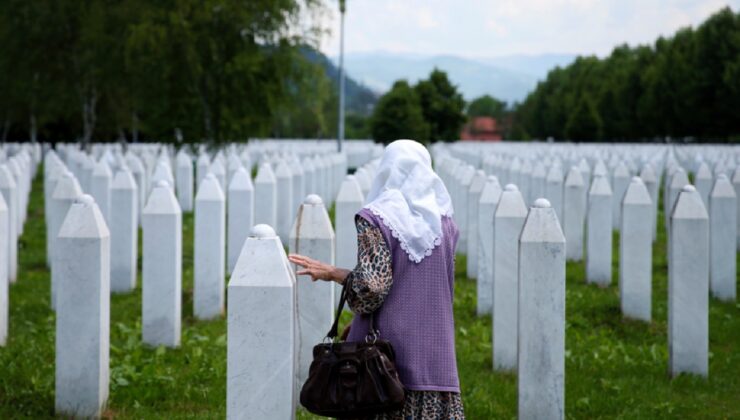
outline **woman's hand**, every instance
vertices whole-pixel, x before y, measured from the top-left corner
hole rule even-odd
[[[287,257],[291,262],[301,267],[301,270],[297,271],[296,275],[309,275],[313,281],[319,280],[332,281],[342,284],[349,273],[348,270],[338,268],[328,264],[300,255],[292,254]]]

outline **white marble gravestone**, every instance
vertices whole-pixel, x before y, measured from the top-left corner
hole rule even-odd
[[[56,297],[58,286],[58,279],[60,275],[57,254],[59,248],[58,239],[58,233],[71,205],[75,201],[83,194],[76,178],[70,173],[65,173],[58,182],[52,195],[52,226],[48,227],[53,230],[53,250],[51,273],[51,307],[56,309]]]
[[[552,207],[558,216],[558,219],[562,219],[563,215],[563,176],[562,169],[558,164],[553,164],[549,169],[546,180],[546,185],[545,198],[550,202]]]
[[[694,185],[701,198],[705,208],[709,208],[709,195],[712,189],[713,183],[713,177],[712,172],[706,162],[702,161],[697,168],[694,178]]]
[[[668,199],[666,203],[664,203],[664,211],[666,219],[666,229],[668,233],[668,237],[670,237],[670,217],[679,194],[683,187],[690,184],[686,172],[681,168],[677,168],[670,179],[670,183],[668,189]]]
[[[283,245],[273,229],[266,225],[258,225],[253,228],[242,250],[228,286],[227,359],[227,419],[278,420],[293,419],[295,415],[295,374],[296,370],[295,349],[296,329],[295,304],[295,278],[284,251]]]
[[[649,322],[651,318],[652,272],[652,234],[650,228],[650,218],[652,214],[652,203],[646,187],[639,177],[633,177],[623,198],[620,233],[619,283],[621,308],[623,316]]]
[[[587,282],[596,284],[603,287],[608,286],[611,282],[612,272],[612,194],[608,179],[604,176],[595,176],[591,184],[588,196],[588,204],[586,228],[586,276]]]
[[[527,213],[527,209],[523,198],[515,185],[507,184],[501,196],[494,216],[493,261],[493,304],[492,308],[493,318],[493,366],[496,371],[511,371],[516,369],[517,351],[517,306],[519,238]]]
[[[289,238],[291,224],[293,220],[292,216],[295,212],[294,205],[297,207],[299,203],[293,203],[293,181],[291,169],[285,160],[280,160],[276,168],[275,172],[277,191],[276,207],[277,225],[277,232],[283,242],[287,242]]]
[[[254,188],[251,180],[251,176],[244,167],[240,167],[235,171],[233,176],[229,185],[227,205],[228,206],[227,217],[227,268],[229,273],[232,273],[239,257],[241,250],[250,230],[254,224]]]
[[[9,226],[9,213],[8,208],[2,194],[0,194],[0,346],[5,346],[8,332],[9,310],[9,269],[8,271],[10,233]]]
[[[91,186],[90,191],[100,211],[107,223],[109,222],[109,211],[111,199],[111,189],[112,173],[106,162],[102,160],[95,165],[90,184]]]
[[[276,178],[269,163],[265,162],[260,166],[254,182],[255,193],[254,216],[254,224],[266,224],[270,226],[276,226],[277,219],[276,216],[277,197]]]
[[[460,189],[458,193],[459,204],[455,208],[456,210],[454,214],[460,231],[458,245],[458,252],[463,253],[467,253],[468,251],[468,200],[467,193],[470,189],[470,185],[475,174],[475,170],[472,165],[466,165],[461,173],[460,182]]]
[[[201,182],[206,175],[209,171],[211,164],[210,160],[207,154],[201,153],[198,157],[196,163],[196,185],[200,185]]]
[[[564,419],[565,396],[565,239],[558,222],[556,214],[546,199],[538,199],[530,210],[521,233],[519,249],[518,328],[518,418],[523,419]]]
[[[468,238],[467,263],[466,270],[468,278],[477,278],[478,264],[478,232],[479,228],[478,223],[479,200],[484,186],[486,182],[486,176],[485,172],[481,170],[477,170],[472,179],[466,197],[468,214],[467,218],[468,222]]]
[[[137,187],[132,174],[125,167],[116,173],[111,186],[111,206],[109,215],[111,240],[111,265],[110,286],[112,292],[127,292],[133,290],[136,285],[137,266],[138,232],[137,214],[138,210]]]
[[[193,292],[194,314],[196,318],[204,320],[216,318],[222,315],[224,310],[225,292],[224,278],[225,274],[225,197],[221,189],[219,180],[214,174],[208,173],[200,185],[195,199],[194,260],[194,287]]]
[[[147,181],[146,172],[140,159],[132,154],[126,158],[126,162],[137,184],[138,196],[138,222],[141,227],[141,216],[147,197],[147,187],[148,183]]]
[[[737,266],[736,262],[737,210],[738,203],[734,188],[725,174],[720,174],[716,180],[709,198],[710,244],[710,286],[712,295],[722,300],[735,301],[736,297],[736,286]]]
[[[709,318],[708,296],[709,292],[709,236],[708,215],[694,186],[685,185],[677,198],[671,217],[669,247],[668,329],[669,371],[673,377],[681,373],[689,373],[704,376],[708,376]]]
[[[210,165],[209,172],[213,174],[217,180],[220,188],[222,192],[226,190],[227,186],[226,173],[226,169],[222,160],[216,157]],[[197,192],[196,194],[196,201],[197,199]],[[199,184],[198,188],[199,190],[200,186]]]
[[[182,232],[182,219],[181,210],[173,192],[165,181],[161,181],[153,189],[142,215],[143,233],[142,290],[142,334],[144,343],[153,346],[163,345],[171,347],[180,345],[181,308]]]
[[[575,261],[581,261],[583,257],[584,225],[585,221],[586,197],[584,194],[585,186],[581,173],[577,167],[571,167],[565,180],[563,198],[563,228],[566,239],[566,256],[568,260]]]
[[[13,284],[17,279],[18,259],[18,237],[17,224],[14,222],[17,218],[16,214],[18,211],[18,201],[17,197],[18,191],[17,184],[7,165],[3,164],[0,167],[0,192],[3,196],[8,210],[8,228],[7,235],[8,257],[7,261],[8,267],[7,269],[8,281]],[[52,243],[47,245],[47,252],[50,252],[58,230],[57,224],[47,227],[53,234],[47,235],[47,240],[51,240]],[[57,215],[53,211],[49,215]]]
[[[297,385],[299,386],[304,383],[308,376],[308,371],[312,358],[312,347],[324,338],[332,325],[335,308],[334,288],[332,283],[322,281],[312,282],[309,276],[298,276],[296,285],[299,329]],[[335,261],[334,234],[328,214],[321,199],[318,195],[311,194],[307,196],[299,209],[298,214],[291,230],[289,246],[290,254],[299,254],[334,266]]]
[[[731,179],[735,192],[737,198],[740,202],[740,166],[739,164],[734,171]],[[736,217],[738,221],[737,232],[738,230],[737,239],[737,250],[740,250],[740,203],[738,204],[737,210]]]
[[[177,155],[176,168],[176,188],[178,201],[182,211],[185,212],[190,212],[193,208],[193,192],[194,188],[193,179],[193,164],[192,160],[188,154],[182,151]]]
[[[99,417],[107,402],[109,387],[110,259],[110,234],[101,213],[91,196],[84,195],[72,205],[60,228],[55,255],[58,264],[58,288],[56,308],[55,411],[57,415],[77,417]]]
[[[658,203],[659,185],[658,179],[651,164],[645,164],[640,173],[640,177],[648,190],[652,203],[651,210],[652,208],[652,213],[650,217],[650,221],[652,234],[652,240],[655,241],[657,234],[657,217]]]
[[[614,169],[612,179],[613,201],[612,199],[613,206],[612,217],[613,225],[613,229],[617,230],[620,228],[621,214],[621,204],[625,193],[630,182],[630,175],[629,170],[623,161],[620,161]]]
[[[477,291],[477,301],[476,312],[478,316],[492,313],[493,301],[493,282],[494,268],[493,264],[494,234],[494,215],[502,193],[498,180],[494,175],[488,176],[480,197],[479,204],[478,222],[479,228],[477,233],[478,241],[478,273],[476,285]]]

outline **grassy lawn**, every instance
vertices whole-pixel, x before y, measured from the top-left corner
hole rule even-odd
[[[577,418],[658,418],[663,417],[740,418],[740,304],[725,304],[710,300],[710,376],[708,380],[687,376],[671,379],[667,373],[667,262],[665,256],[665,233],[661,227],[654,251],[653,294],[653,322],[649,324],[623,320],[619,308],[616,244],[612,287],[604,289],[586,285],[583,264],[567,264],[566,415]],[[179,349],[149,348],[141,344],[141,288],[128,295],[113,295],[111,302],[111,379],[108,418],[224,418],[225,412],[226,356],[225,321],[196,322],[192,316],[193,215],[183,217],[183,343]],[[49,273],[46,267],[45,229],[43,217],[43,190],[40,177],[34,183],[28,220],[20,245],[19,281],[10,288],[10,332],[8,345],[0,351],[0,418],[52,418],[54,411],[54,315],[49,306]],[[475,317],[475,283],[464,276],[464,256],[459,256],[455,301],[458,362],[467,417],[471,419],[512,418],[516,416],[516,376],[492,373],[491,319]],[[315,418],[299,412],[299,419]]]

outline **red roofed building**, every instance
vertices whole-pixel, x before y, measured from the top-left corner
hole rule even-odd
[[[472,117],[463,127],[460,136],[460,140],[477,141],[502,141],[503,136],[495,118],[482,116],[484,117]]]

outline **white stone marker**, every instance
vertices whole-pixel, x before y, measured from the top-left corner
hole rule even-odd
[[[664,203],[664,211],[666,219],[666,230],[668,231],[668,235],[670,238],[670,218],[677,199],[683,187],[690,184],[687,174],[682,168],[678,168],[673,174],[670,180],[668,191],[668,199],[666,203]]]
[[[478,224],[479,228],[477,233],[478,241],[478,273],[476,285],[477,291],[477,303],[476,312],[478,316],[492,313],[493,301],[493,279],[494,271],[493,267],[494,229],[494,217],[502,192],[502,190],[496,177],[491,174],[486,180],[479,202]]]
[[[586,197],[584,193],[585,187],[581,173],[575,165],[569,171],[565,180],[563,198],[563,228],[566,239],[566,256],[569,261],[581,261],[583,257],[584,225],[585,221]]]
[[[196,185],[200,185],[201,182],[208,172],[211,164],[208,155],[203,153],[198,156],[196,163]]]
[[[136,286],[138,237],[137,211],[138,213],[137,187],[134,179],[129,170],[124,168],[118,171],[115,176],[111,188],[110,228],[111,238],[111,273],[110,284],[112,292],[127,292],[133,290]]]
[[[14,283],[17,278],[18,254],[18,236],[17,225],[15,222],[17,219],[16,213],[19,211],[17,207],[18,203],[17,195],[18,191],[17,184],[6,164],[0,165],[0,192],[3,196],[8,210],[8,225],[7,238],[8,244],[7,275],[9,283]],[[47,247],[47,253],[53,246],[53,241],[58,231],[58,225],[47,226],[47,230],[51,229],[54,235],[47,235],[47,240],[52,240],[52,245]]]
[[[731,181],[733,185],[737,199],[740,201],[740,164],[735,169],[732,175]],[[740,250],[740,204],[739,202],[737,209],[736,217],[738,221],[737,232],[737,250]]]
[[[655,241],[657,234],[657,219],[658,201],[659,187],[658,179],[651,164],[645,164],[640,173],[640,177],[648,190],[652,204],[652,213],[650,219],[652,235],[652,240]]]
[[[468,278],[477,278],[478,272],[478,233],[479,229],[478,220],[479,203],[481,194],[487,178],[485,172],[481,170],[477,170],[472,178],[471,183],[466,195],[468,215],[468,236],[467,263],[466,270]]]
[[[591,184],[588,196],[588,206],[586,228],[586,272],[587,282],[596,284],[603,287],[607,286],[611,283],[612,273],[612,194],[607,177],[602,176],[595,176]]]
[[[507,184],[501,196],[494,216],[493,259],[493,305],[492,309],[493,317],[493,348],[493,368],[498,371],[511,371],[516,369],[517,353],[517,307],[519,239],[527,214],[527,209],[523,198],[515,185]]]
[[[222,192],[226,190],[227,186],[226,173],[226,169],[221,159],[215,158],[210,166],[210,171],[215,177],[219,183],[219,186]],[[198,187],[200,189],[200,183]],[[197,201],[197,195],[196,198]]]
[[[523,419],[564,419],[565,392],[565,239],[558,222],[556,214],[546,199],[538,199],[530,210],[521,233],[519,249],[518,330],[518,418]]]
[[[278,420],[295,418],[295,373],[296,369],[295,352],[296,325],[295,310],[295,277],[289,265],[283,246],[274,230],[266,225],[256,225],[244,245],[228,286],[227,361],[227,419]]]
[[[709,197],[713,184],[713,177],[712,172],[706,162],[702,161],[697,170],[694,179],[694,184],[697,191],[699,193],[705,208],[709,208]]]
[[[90,183],[91,194],[97,204],[100,211],[107,223],[109,223],[109,211],[111,200],[111,187],[112,175],[110,169],[105,161],[102,160],[95,164]]]
[[[8,208],[2,194],[0,194],[0,346],[5,346],[8,332],[9,310],[9,269],[8,271],[10,233],[9,224],[9,213]]]
[[[56,296],[58,288],[59,268],[57,256],[57,250],[59,249],[58,238],[59,231],[72,203],[76,201],[82,194],[81,188],[76,178],[70,173],[65,173],[58,182],[52,195],[52,204],[53,218],[52,216],[53,225],[49,228],[53,229],[53,252],[51,272],[51,308],[56,309]]]
[[[613,209],[612,213],[613,229],[617,230],[620,229],[621,213],[621,204],[625,193],[630,183],[630,175],[629,170],[623,161],[620,161],[614,169],[612,180],[613,190]]]
[[[142,334],[144,343],[153,346],[163,345],[176,348],[180,343],[181,306],[182,227],[181,210],[173,192],[165,181],[160,181],[153,189],[142,215],[143,233],[142,288]]]
[[[342,183],[336,201],[336,212],[335,216],[336,236],[336,256],[337,266],[344,268],[351,269],[355,267],[357,263],[357,233],[354,220],[354,216],[363,206],[364,198],[359,184],[353,175],[347,175]]]
[[[194,262],[194,288],[193,292],[194,314],[196,318],[204,320],[216,318],[223,314],[225,295],[224,285],[225,269],[225,198],[220,186],[220,182],[214,174],[210,173],[202,180],[195,199]]]
[[[475,170],[472,165],[465,165],[460,178],[460,189],[458,192],[459,205],[457,206],[457,210],[454,214],[460,231],[458,245],[458,252],[468,254],[468,246],[468,200],[467,193],[470,189],[470,185],[475,174]]]
[[[334,286],[329,282],[312,282],[309,276],[298,276],[297,281],[297,300],[299,331],[297,385],[303,384],[307,378],[310,364],[313,359],[312,354],[313,346],[324,338],[333,321],[334,309]],[[333,265],[335,261],[334,234],[329,217],[322,201],[318,195],[311,194],[305,198],[304,203],[300,206],[296,220],[291,230],[289,246],[290,254],[298,254]]]
[[[296,207],[298,203],[293,203],[293,196],[292,173],[290,168],[284,160],[280,160],[276,168],[275,173],[277,189],[276,209],[277,217],[277,232],[283,242],[287,241],[289,237],[291,224],[293,220],[291,216],[295,213],[294,204]]]
[[[141,215],[148,195],[147,188],[148,184],[144,167],[140,159],[134,155],[130,155],[126,160],[128,165],[137,184],[138,196],[138,203],[139,207],[138,212],[138,221],[140,227],[141,225]]]
[[[652,214],[652,203],[646,187],[639,177],[633,177],[630,183],[622,201],[622,209],[620,233],[619,283],[621,308],[623,316],[648,322],[651,320],[652,262],[652,236],[649,219]]]
[[[266,224],[270,226],[276,226],[276,209],[277,201],[276,178],[269,163],[265,162],[260,166],[254,182],[255,192],[254,224]]]
[[[736,301],[736,277],[737,273],[736,254],[737,204],[737,197],[731,183],[725,174],[720,174],[715,183],[709,198],[710,246],[710,287],[713,296],[726,301]]]
[[[557,164],[553,164],[548,171],[546,181],[546,189],[545,196],[548,200],[558,216],[558,219],[562,219],[563,215],[563,176],[561,167]]]
[[[57,415],[75,417],[99,417],[107,401],[109,389],[110,247],[110,234],[101,213],[91,196],[84,194],[70,209],[60,228],[55,256],[59,266],[57,306],[56,310],[55,411]]]
[[[235,172],[229,185],[227,204],[228,208],[227,217],[227,258],[228,262],[227,264],[228,272],[232,274],[245,241],[253,225],[254,213],[254,189],[250,175],[244,167],[240,167]]]
[[[690,373],[704,376],[708,375],[709,322],[708,318],[709,270],[709,236],[708,215],[694,186],[685,185],[678,197],[671,217],[669,247],[668,333],[669,371],[673,377],[681,373]]]
[[[193,208],[193,164],[192,160],[188,154],[182,151],[177,155],[176,178],[176,187],[179,204],[183,212],[190,212]]]

